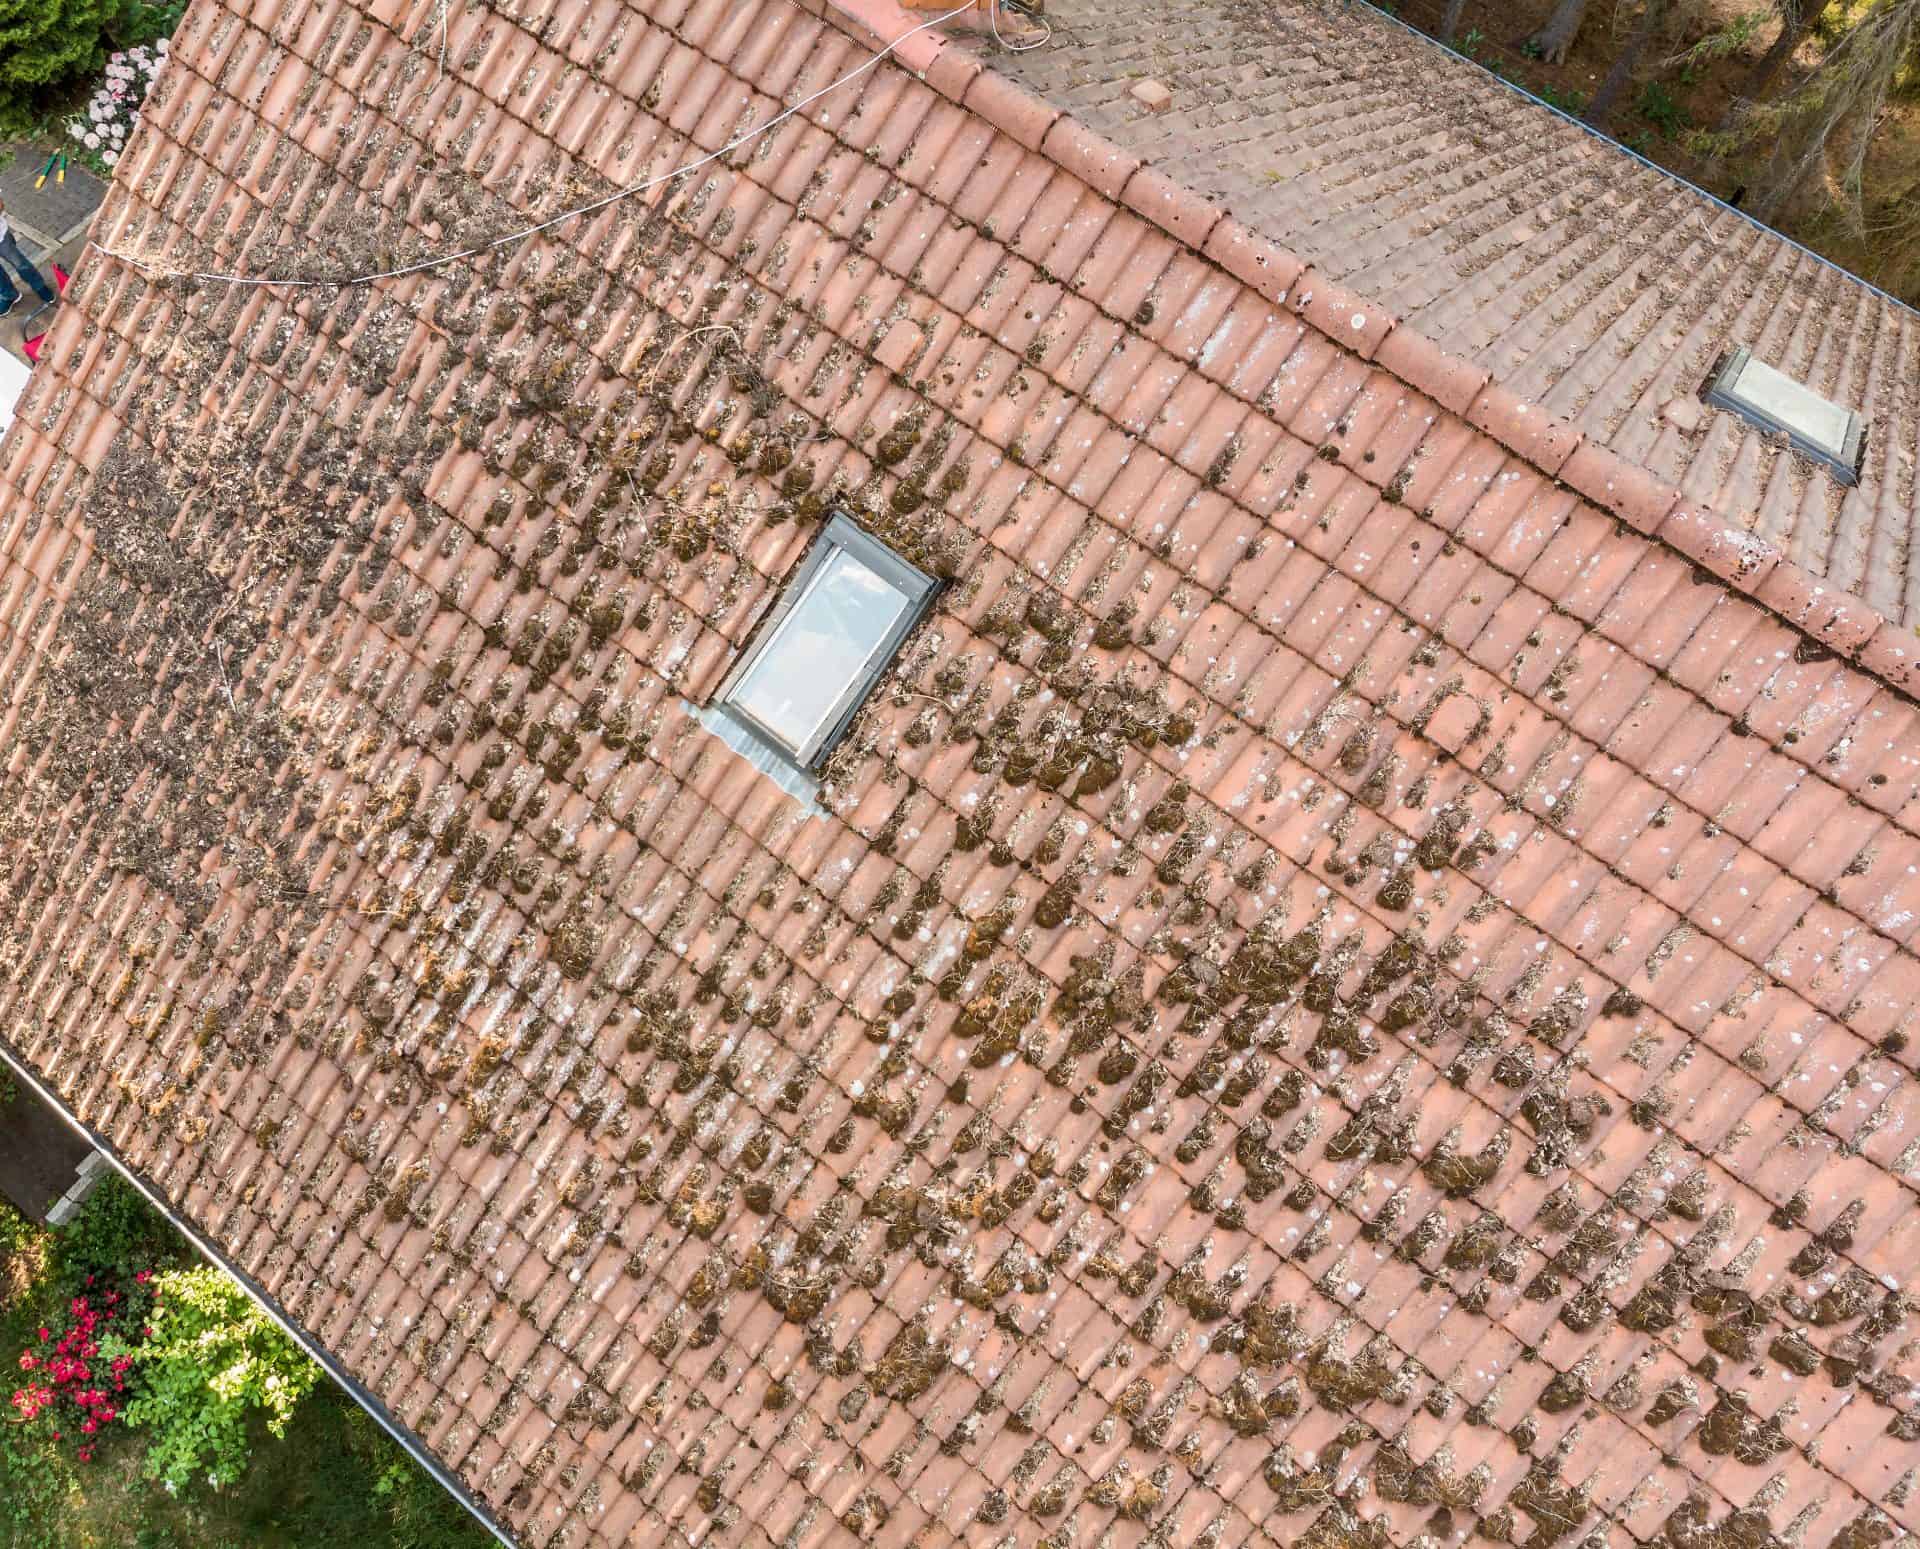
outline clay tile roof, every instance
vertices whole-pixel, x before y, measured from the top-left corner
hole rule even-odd
[[[574,18],[422,4],[237,9],[195,0],[0,458],[4,530],[6,1047],[321,1342],[525,1544],[1442,1544],[1874,1547],[1920,1526],[1909,1282],[1917,1254],[1920,740],[1897,629],[1634,462],[1419,331],[1420,304],[1293,253],[932,32],[683,179],[517,234],[711,152],[846,74],[912,23],[886,3],[666,0]],[[831,758],[815,812],[695,717],[833,510],[950,582]],[[177,271],[317,282],[241,286]]]
[[[1329,280],[1388,306],[1420,336],[1602,445],[1774,544],[1802,567],[1899,622],[1920,619],[1920,573],[1909,559],[1920,514],[1914,460],[1920,425],[1913,364],[1920,328],[1915,311],[1684,183],[1526,99],[1486,72],[1366,5],[1328,6],[1309,0],[1053,0],[1051,44],[993,62],[1098,134],[1285,247]],[[1872,421],[1860,484],[1852,489],[1697,397],[1717,358],[1739,344]],[[1131,93],[1144,76],[1170,88],[1170,105],[1150,113]]]

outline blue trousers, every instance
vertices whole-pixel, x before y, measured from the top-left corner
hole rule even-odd
[[[56,300],[56,294],[35,266],[28,260],[15,235],[10,230],[0,242],[0,257],[16,271],[41,301],[50,304]],[[4,268],[0,268],[0,305],[10,306],[17,298],[19,292]]]

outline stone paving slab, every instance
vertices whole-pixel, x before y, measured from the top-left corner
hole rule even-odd
[[[0,1192],[24,1213],[37,1220],[74,1184],[77,1166],[90,1154],[92,1148],[55,1110],[42,1102],[30,1087],[10,1079],[0,1083],[0,1093],[10,1088],[15,1095],[0,1104]]]
[[[63,184],[50,177],[44,187],[36,189],[33,184],[48,156],[56,147],[53,142],[10,142],[0,146],[0,152],[13,151],[12,159],[0,171],[0,198],[16,228],[29,229],[42,246],[54,246],[69,235],[75,226],[84,224],[105,197],[107,184],[75,160],[69,164]]]
[[[0,142],[0,158],[11,152],[11,159],[0,170],[0,199],[29,256],[51,283],[54,263],[71,272],[84,249],[86,229],[108,186],[102,179],[76,162],[69,165],[64,184],[50,179],[43,188],[34,189],[34,181],[54,146],[53,142]],[[22,300],[0,323],[0,349],[25,361],[24,341],[47,330],[53,314],[14,276]]]

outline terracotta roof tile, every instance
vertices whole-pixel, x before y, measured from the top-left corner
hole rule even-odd
[[[1266,1542],[1282,1443],[1304,1469],[1359,1415],[1339,1477],[1382,1479],[1393,1434],[1488,1470],[1472,1519],[1524,1501],[1531,1458],[1648,1537],[1696,1489],[1723,1515],[1765,1477],[1644,1414],[1677,1357],[1610,1316],[1668,1293],[1690,1238],[1755,1295],[1854,1197],[1867,1207],[1828,1262],[1892,1273],[1908,1206],[1911,710],[1721,585],[1720,550],[1649,545],[1546,480],[1557,433],[1496,443],[1462,419],[1485,383],[1328,307],[1345,299],[1210,210],[991,77],[945,65],[922,83],[890,64],[649,206],[618,206],[481,274],[148,317],[173,290],[102,261],[75,277],[76,311],[120,352],[54,341],[70,377],[4,449],[10,647],[38,665],[10,704],[8,777],[37,800],[73,788],[43,681],[103,683],[129,725],[171,717],[202,765],[143,752],[103,778],[158,822],[172,790],[230,793],[156,852],[102,806],[74,844],[116,889],[48,954],[50,915],[24,894],[13,925],[36,962],[17,1046],[250,1263],[413,1423],[530,1541],[833,1542],[1113,1519],[1125,1480],[1161,1480],[1146,1515],[1181,1541]],[[504,18],[452,17],[449,68],[498,98],[442,144],[492,173],[418,172],[442,236],[534,206],[552,142],[614,179],[686,154],[653,113],[709,146],[865,57],[838,25],[766,3],[648,7],[571,64]],[[806,546],[818,497],[913,553],[950,536],[956,582],[832,765],[814,817],[687,718]],[[218,574],[187,560],[130,604],[166,458],[221,474],[166,518],[243,556]],[[1838,1495],[1816,1549],[1899,1479],[1852,1443],[1779,1458],[1793,1504]],[[139,194],[175,243],[245,213],[195,213],[240,104]],[[319,559],[280,550],[221,478],[299,459]],[[409,44],[375,26],[354,64],[309,53],[323,74],[395,85],[393,137],[418,133],[431,72],[398,73]],[[225,401],[192,352],[230,349],[254,364],[230,403],[297,434],[247,451],[194,450]],[[285,206],[384,221],[399,187],[339,203],[339,169],[286,150]],[[1580,1419],[1541,1400],[1556,1377],[1606,1383],[1651,1352],[1641,1397]],[[203,4],[144,136],[188,138],[211,94],[186,68]],[[1787,1398],[1773,1328],[1825,1345],[1855,1327],[1768,1304],[1761,1413]],[[1572,1246],[1610,1192],[1647,1238],[1630,1260]],[[204,1046],[142,1012],[159,997],[226,1010]],[[409,1318],[460,1340],[423,1368],[380,1331]],[[1699,1336],[1681,1327],[1700,1411],[1732,1391]],[[1858,1404],[1832,1385],[1801,1413],[1822,1434]],[[1419,1536],[1430,1512],[1374,1494],[1393,1536]],[[216,1192],[211,1168],[267,1187],[254,1211]],[[574,366],[572,417],[528,373]],[[293,239],[263,212],[232,261]],[[1068,615],[1064,650],[1032,623],[1038,597]],[[1315,1347],[1254,1316],[1287,1303]],[[307,143],[344,161],[359,125]],[[216,787],[227,744],[256,772]],[[182,957],[135,946],[163,921]]]
[[[1904,426],[1904,411],[1886,391],[1912,316],[1895,303],[1643,164],[1521,102],[1472,65],[1367,10],[1333,19],[1303,6],[1253,18],[1218,0],[1161,0],[1152,23],[1105,0],[1075,0],[1057,22],[1055,43],[997,65],[1073,111],[1075,118],[1229,209],[1222,260],[1264,237],[1406,321],[1385,337],[1390,366],[1458,412],[1478,392],[1475,371],[1567,418],[1586,437],[1760,530],[1796,560],[1901,619],[1915,590],[1897,554],[1913,522],[1910,479],[1882,476],[1885,455],[1869,451],[1869,478],[1845,502],[1858,518],[1832,525],[1825,477],[1763,445],[1755,431],[1709,410],[1703,430],[1683,432],[1663,411],[1693,396],[1719,350],[1744,341],[1821,389]],[[1142,70],[1182,81],[1171,112],[1141,116],[1126,93]],[[1320,62],[1334,56],[1364,60],[1364,85]],[[1402,103],[1402,120],[1388,129],[1377,104]],[[1582,304],[1567,305],[1568,275],[1582,275]],[[1690,280],[1653,290],[1654,269]],[[1896,427],[1883,447],[1912,440]]]

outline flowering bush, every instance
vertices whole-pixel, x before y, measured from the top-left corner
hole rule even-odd
[[[152,1293],[153,1275],[144,1269],[133,1277],[133,1286],[125,1293],[102,1284],[89,1274],[84,1291],[72,1298],[58,1324],[38,1327],[36,1345],[18,1356],[18,1369],[27,1374],[26,1385],[13,1392],[11,1403],[23,1423],[48,1417],[53,1441],[74,1440],[79,1460],[91,1461],[99,1432],[124,1417],[134,1345],[150,1331],[149,1318],[156,1300]],[[137,1330],[131,1341],[123,1333],[129,1327]]]
[[[137,1341],[115,1334],[103,1348],[112,1361],[130,1357],[134,1392],[123,1412],[127,1423],[148,1433],[148,1473],[176,1492],[202,1477],[218,1488],[238,1480],[248,1461],[247,1425],[253,1409],[263,1410],[269,1432],[283,1437],[296,1407],[319,1378],[320,1369],[222,1270],[202,1267],[164,1272],[154,1278],[151,1320]]]
[[[140,108],[167,55],[168,45],[164,38],[151,46],[141,45],[111,53],[105,66],[103,83],[92,95],[83,112],[69,121],[69,134],[81,143],[81,157],[106,172],[115,166],[138,120]]]

